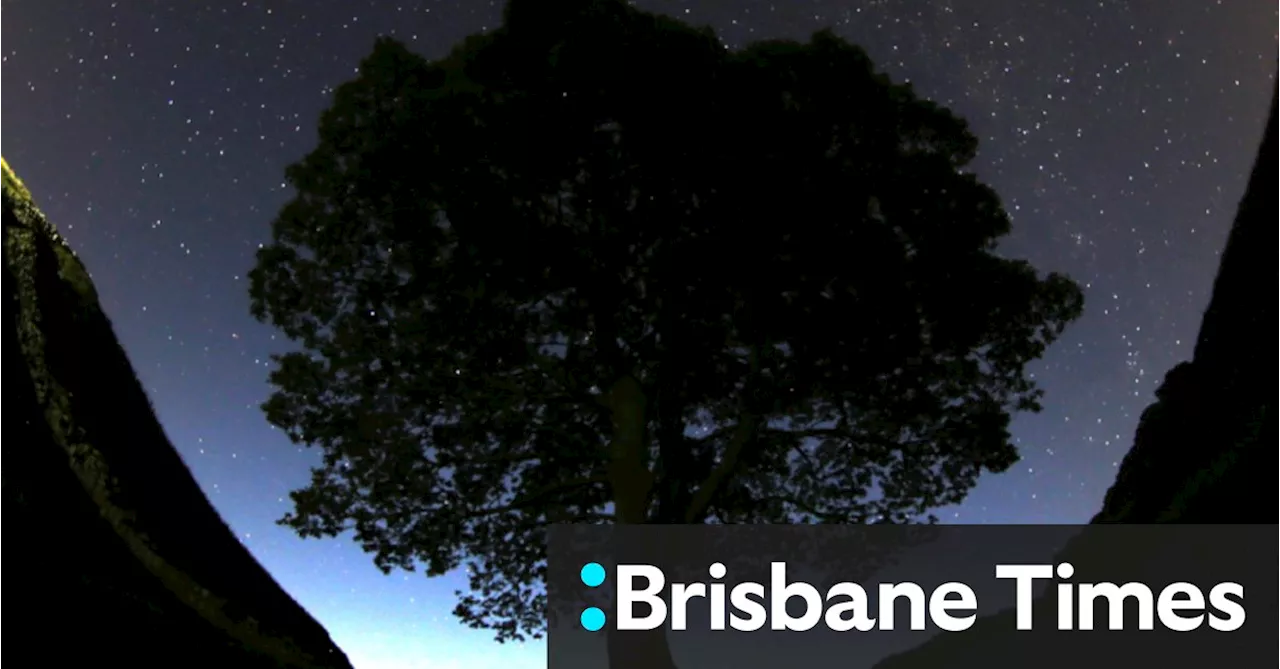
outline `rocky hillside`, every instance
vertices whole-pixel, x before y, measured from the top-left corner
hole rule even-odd
[[[281,589],[236,538],[209,503],[159,425],[148,400],[100,305],[86,269],[34,204],[32,196],[5,163],[3,167],[4,283],[4,385],[10,431],[1,486],[8,547],[3,568],[9,585],[4,630],[11,656],[53,666],[216,666],[249,669],[271,667],[347,669],[351,666],[324,629]]]

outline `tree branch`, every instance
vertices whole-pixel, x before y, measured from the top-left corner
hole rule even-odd
[[[777,502],[785,505],[789,505],[802,512],[810,515],[825,523],[839,522],[840,523],[846,523],[850,522],[850,516],[821,511],[815,507],[792,496],[784,495],[771,495],[758,500],[763,504],[771,502]]]
[[[756,436],[758,418],[746,401],[740,401],[741,413],[732,439],[719,463],[697,489],[685,515],[685,523],[696,523],[704,518],[707,510],[724,481],[728,479],[737,465],[744,449]],[[752,391],[751,385],[759,368],[758,347],[752,346],[749,354],[750,374],[743,388],[744,396]]]
[[[513,511],[521,511],[545,502],[547,498],[557,493],[598,484],[607,483],[607,478],[603,476],[595,476],[563,481],[539,488],[519,497],[508,504],[469,512],[464,514],[464,520],[472,520]]]
[[[518,497],[512,504],[525,507],[541,501],[555,493],[605,483],[609,480],[605,476],[601,475],[561,481],[536,489]]]
[[[614,514],[599,512],[580,512],[555,518],[548,517],[542,520],[523,523],[518,527],[535,527],[548,524],[577,523],[584,522],[615,522],[616,518]],[[502,506],[465,514],[462,519],[464,522],[479,520],[512,511],[518,511],[522,509],[509,506]]]

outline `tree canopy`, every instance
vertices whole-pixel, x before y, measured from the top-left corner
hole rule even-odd
[[[279,357],[265,414],[296,442],[320,448],[325,458],[283,522],[306,537],[350,532],[382,569],[424,567],[432,575],[469,565],[473,593],[462,595],[457,614],[507,641],[539,632],[542,621],[543,529],[548,523],[851,523],[920,521],[935,507],[960,502],[983,471],[1003,471],[1018,458],[1007,429],[1013,412],[1038,410],[1039,390],[1025,370],[1081,311],[1081,293],[1074,282],[994,252],[1011,225],[996,193],[967,170],[978,144],[961,118],[879,73],[862,50],[825,31],[806,42],[770,41],[728,50],[712,33],[614,1],[552,3],[556,10],[514,0],[499,29],[469,38],[440,60],[429,61],[383,38],[321,117],[319,146],[286,172],[296,195],[279,213],[251,276],[252,312],[297,343],[299,350]]]

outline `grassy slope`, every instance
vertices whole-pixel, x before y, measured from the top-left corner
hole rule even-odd
[[[3,490],[9,538],[25,548],[8,550],[6,572],[27,584],[5,601],[29,612],[6,622],[11,650],[66,625],[83,630],[91,642],[52,646],[43,642],[36,651],[46,659],[85,657],[139,660],[146,655],[170,663],[229,664],[237,666],[350,667],[323,628],[281,589],[236,538],[209,503],[161,429],[146,396],[99,303],[89,274],[34,204],[30,194],[6,163],[3,167],[5,274],[5,382],[9,424],[21,423],[22,439],[8,442]]]

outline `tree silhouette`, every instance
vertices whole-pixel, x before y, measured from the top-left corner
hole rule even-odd
[[[548,523],[856,523],[921,521],[931,508],[961,501],[983,470],[1003,471],[1018,458],[1006,428],[1013,412],[1038,409],[1039,390],[1024,371],[1080,312],[1082,297],[1074,282],[993,252],[1011,224],[996,194],[964,169],[978,146],[962,119],[876,72],[864,52],[825,31],[805,43],[774,40],[730,51],[709,32],[614,1],[544,3],[513,1],[499,29],[469,38],[440,61],[430,62],[383,38],[320,120],[320,145],[286,173],[297,193],[273,222],[274,240],[258,253],[251,289],[253,314],[280,329],[302,349],[279,357],[266,416],[298,443],[321,447],[325,458],[282,522],[306,537],[351,532],[382,569],[422,567],[434,575],[468,564],[473,593],[460,595],[459,617],[505,640],[522,640],[543,626],[544,528]]]

